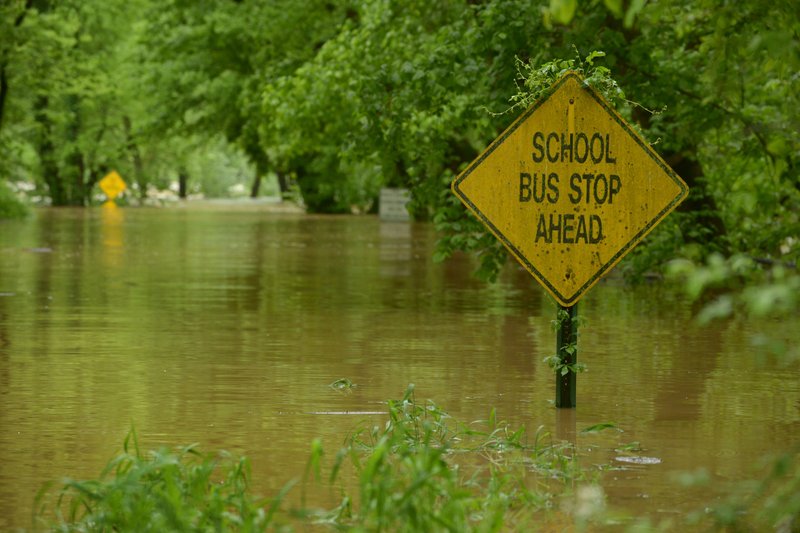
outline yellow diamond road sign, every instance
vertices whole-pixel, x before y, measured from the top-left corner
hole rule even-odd
[[[606,273],[688,195],[688,187],[614,109],[576,73],[569,72],[553,85],[549,93],[528,109],[452,182],[452,190],[562,306],[572,306]]]
[[[126,189],[126,184],[119,174],[115,171],[111,171],[98,182],[101,189],[106,195],[109,200],[113,200]]]

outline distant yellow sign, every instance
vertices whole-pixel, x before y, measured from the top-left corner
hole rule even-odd
[[[551,88],[551,92],[528,109],[452,182],[452,190],[562,306],[572,306],[606,273],[688,195],[688,187],[614,109],[576,73],[570,71]]]
[[[123,192],[127,187],[124,181],[116,171],[111,171],[98,182],[99,186],[109,200],[113,200]]]

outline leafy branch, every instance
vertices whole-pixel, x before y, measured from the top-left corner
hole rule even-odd
[[[577,330],[571,341],[561,346],[560,352],[546,357],[542,360],[555,371],[554,372],[563,376],[571,372],[576,374],[584,372],[588,370],[587,366],[581,362],[572,362],[577,351],[577,344],[578,336]],[[551,322],[553,331],[559,331],[569,323],[569,327],[578,327],[585,322],[580,315],[570,316],[566,309],[560,308],[557,314],[557,318]]]

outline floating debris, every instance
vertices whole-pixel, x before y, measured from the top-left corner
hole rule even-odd
[[[650,465],[659,464],[663,461],[659,458],[654,457],[636,456],[619,456],[614,458],[617,461],[625,463],[641,465]]]
[[[385,415],[389,413],[385,411],[314,411],[307,414],[316,415]]]
[[[357,385],[347,378],[342,378],[335,381],[328,386],[339,391],[351,391]]]
[[[597,433],[604,430],[608,429],[612,429],[620,432],[624,431],[618,428],[616,423],[612,422],[604,422],[593,425],[581,430],[581,434]]]

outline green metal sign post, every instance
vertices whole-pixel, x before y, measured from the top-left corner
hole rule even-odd
[[[578,330],[577,309],[577,304],[569,307],[559,305],[557,320],[558,324],[556,354],[560,361],[556,373],[556,408],[576,408],[576,374]]]

